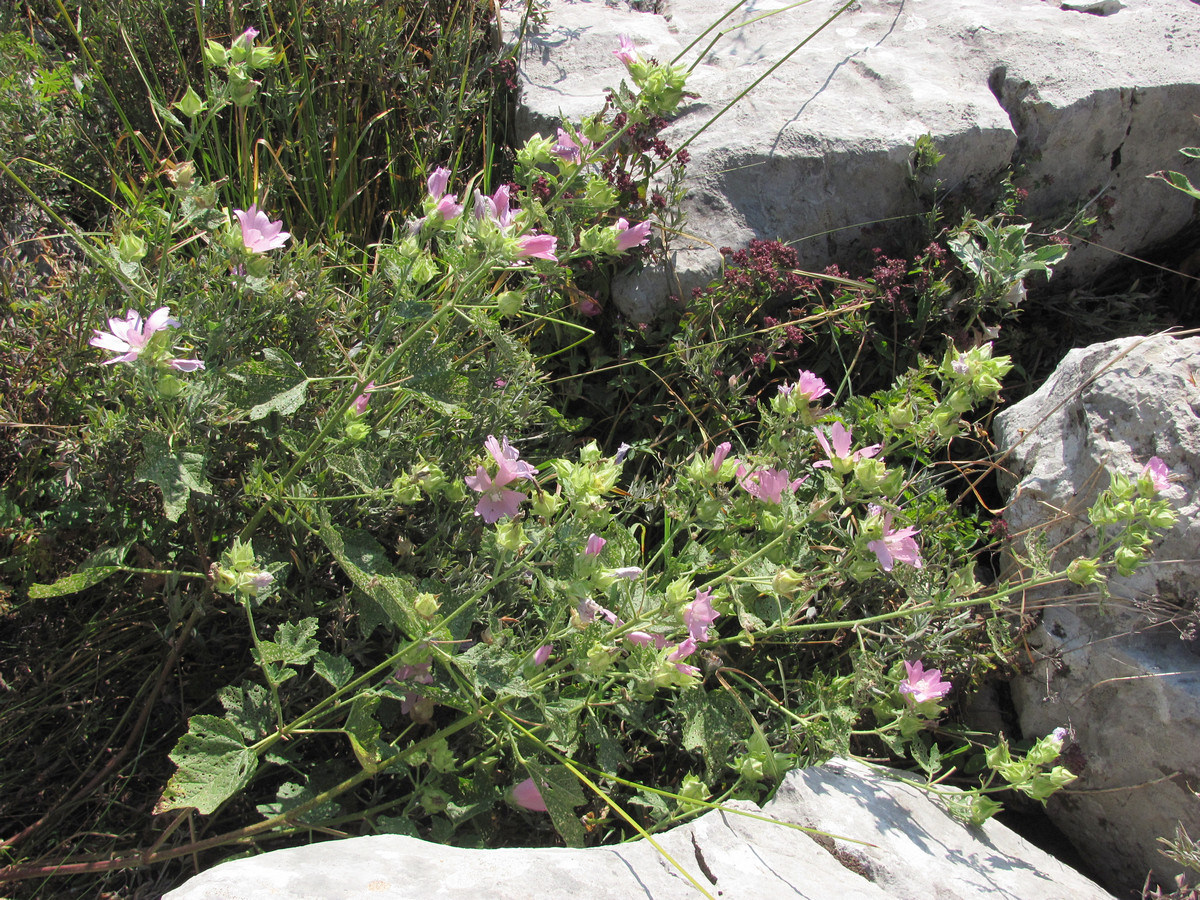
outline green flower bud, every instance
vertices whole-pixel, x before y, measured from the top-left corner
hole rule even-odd
[[[502,316],[512,316],[517,314],[521,309],[523,304],[524,296],[523,292],[510,290],[503,292],[496,297],[498,314]]]
[[[955,412],[961,414],[972,408],[973,402],[970,393],[962,389],[957,389],[950,394],[946,401],[947,405]]]
[[[535,492],[531,505],[534,515],[546,519],[552,518],[560,508],[562,503],[561,495],[557,492],[553,494],[543,490]]]
[[[782,567],[777,570],[772,580],[772,588],[775,593],[789,597],[805,583],[805,579],[793,569]]]
[[[229,82],[230,96],[234,104],[240,107],[248,107],[253,103],[260,85],[237,69],[232,69],[229,73]]]
[[[519,521],[508,519],[497,524],[495,534],[497,546],[507,551],[514,553],[518,553],[527,541],[522,525]]]
[[[345,435],[347,440],[356,443],[363,441],[371,434],[371,427],[362,421],[355,421],[347,424],[345,428]]]
[[[589,255],[598,255],[605,254],[612,255],[616,253],[616,235],[612,228],[607,226],[597,225],[585,230],[580,237],[580,252]]]
[[[870,559],[856,559],[851,562],[848,569],[848,574],[856,581],[861,582],[869,579],[878,573],[878,567],[876,559],[873,555]]]
[[[208,40],[203,51],[204,58],[208,65],[214,67],[224,67],[228,60],[228,52],[225,47],[213,40]]]
[[[610,668],[612,661],[612,655],[609,649],[597,642],[590,647],[587,653],[586,671],[596,676],[602,675]]]
[[[669,584],[666,589],[666,597],[668,605],[672,607],[679,607],[694,599],[694,592],[691,581],[687,579],[676,579]]]
[[[1115,559],[1118,574],[1122,576],[1130,576],[1143,563],[1143,554],[1138,550],[1124,546],[1117,549],[1115,553]]]
[[[414,609],[417,614],[423,618],[428,619],[433,619],[439,612],[440,606],[436,595],[427,592],[423,592],[418,594],[414,601]]]
[[[134,234],[126,232],[118,240],[117,251],[119,259],[123,262],[132,263],[139,261],[147,255],[147,245],[141,238]]]
[[[749,756],[745,756],[740,761],[738,768],[738,773],[742,779],[752,782],[757,783],[763,780],[764,774],[763,761]]]
[[[248,65],[252,68],[259,69],[268,67],[275,64],[277,59],[277,55],[273,47],[266,46],[254,47],[249,56]]]
[[[864,491],[871,493],[877,492],[888,474],[888,470],[885,463],[877,458],[864,458],[857,461],[854,466],[854,478]]]
[[[888,408],[888,419],[891,426],[898,430],[902,430],[910,426],[914,420],[914,412],[912,407],[908,402],[904,402],[893,405]]]
[[[197,93],[189,86],[186,91],[182,99],[175,104],[187,117],[194,118],[206,109],[207,105]]]
[[[166,398],[173,398],[177,397],[182,393],[184,385],[180,379],[170,372],[164,372],[159,375],[156,385],[159,394]]]
[[[609,211],[618,202],[618,196],[615,190],[605,179],[597,177],[590,180],[585,187],[583,198],[584,202],[596,213],[603,213]]]
[[[417,286],[423,286],[438,275],[438,265],[428,253],[422,253],[412,260],[411,268],[408,274],[412,282]]]
[[[1080,586],[1087,586],[1103,580],[1099,573],[1099,559],[1079,558],[1069,564],[1066,571],[1067,576],[1070,581]]]
[[[214,592],[229,594],[234,592],[236,581],[236,574],[230,571],[219,564],[215,563],[210,568],[209,575],[212,580]]]
[[[401,505],[411,505],[417,503],[422,499],[421,487],[406,471],[392,480],[391,490],[396,502]],[[369,432],[369,427],[364,423],[355,423],[347,426],[346,430],[349,437],[354,424],[361,425]]]
[[[709,794],[709,789],[705,782],[690,774],[685,776],[679,789],[678,793],[682,798],[703,800],[707,798]]]
[[[539,165],[551,162],[553,158],[552,150],[556,142],[556,138],[544,138],[538,133],[534,133],[517,152],[517,164],[524,169],[532,169]]]

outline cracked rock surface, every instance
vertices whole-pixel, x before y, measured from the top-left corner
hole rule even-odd
[[[1200,178],[1200,165],[1177,152],[1198,142],[1193,115],[1200,112],[1200,5],[1190,0],[1129,0],[1125,3],[1036,0],[862,0],[828,24],[800,50],[795,47],[843,4],[817,0],[798,6],[779,0],[750,0],[682,57],[686,64],[696,63],[688,88],[698,94],[663,136],[676,148],[762,76],[768,77],[689,143],[688,233],[697,239],[672,238],[673,272],[648,272],[616,289],[616,301],[631,317],[650,318],[669,292],[684,296],[718,272],[720,246],[743,247],[754,237],[795,242],[805,269],[846,263],[916,227],[923,207],[907,178],[915,139],[928,132],[945,158],[921,190],[940,186],[985,209],[1010,163],[1022,167],[1016,183],[1030,192],[1022,211],[1042,226],[1062,225],[1083,209],[1099,219],[1090,244],[1077,241],[1055,277],[1080,281],[1118,259],[1110,250],[1133,254],[1170,239],[1187,224],[1193,212],[1190,198],[1144,176],[1167,167]],[[600,109],[605,88],[618,84],[625,70],[611,52],[622,33],[632,37],[643,57],[672,61],[729,9],[727,0],[669,0],[644,13],[625,3],[548,0],[544,23],[527,27],[523,37],[519,131],[552,134],[563,117],[574,120]],[[509,12],[506,33],[515,41],[518,19]],[[795,49],[794,54],[768,76],[768,70]]]
[[[971,828],[950,817],[928,794],[855,762],[836,760],[823,766],[790,772],[773,800],[761,810],[746,801],[728,805],[755,817],[715,810],[655,838],[689,875],[685,875],[645,840],[610,847],[476,850],[442,846],[407,837],[384,835],[325,842],[225,863],[201,874],[166,896],[165,900],[326,900],[367,897],[391,900],[488,897],[492,900],[574,900],[581,897],[618,900],[668,900],[703,897],[696,884],[720,900],[762,900],[766,898],[885,900],[950,900],[954,898],[1006,898],[1016,900],[1111,900],[1109,893],[995,821]],[[763,817],[822,830],[823,836],[767,821]]]
[[[1026,638],[1025,672],[1012,682],[1012,699],[1025,734],[1043,734],[1060,725],[1072,727],[1078,780],[1048,803],[1047,812],[1110,887],[1137,894],[1149,870],[1167,882],[1183,869],[1159,853],[1158,837],[1172,838],[1180,822],[1194,838],[1200,831],[1200,646],[1193,629],[1200,605],[1200,339],[1159,335],[1118,339],[1071,351],[1041,389],[996,417],[993,433],[1002,455],[1002,488],[1009,497],[1004,520],[1024,551],[1054,548],[1056,565],[1096,553],[1096,539],[1082,527],[1099,492],[1109,487],[1108,470],[1136,478],[1152,456],[1160,457],[1171,475],[1160,495],[1174,507],[1177,523],[1154,543],[1148,563],[1128,577],[1109,576],[1105,600],[1093,590],[1060,585],[1022,598],[1031,614],[1044,605],[1039,627]]]

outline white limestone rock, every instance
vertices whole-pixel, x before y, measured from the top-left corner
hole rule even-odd
[[[1170,238],[1187,225],[1193,210],[1189,198],[1143,176],[1168,167],[1200,178],[1200,165],[1178,154],[1179,148],[1197,143],[1192,114],[1200,110],[1195,60],[1200,53],[1200,6],[1190,0],[1132,0],[1123,7],[1081,10],[1042,0],[871,0],[847,10],[689,144],[688,238],[672,239],[674,272],[649,275],[653,288],[685,296],[718,274],[720,246],[743,247],[754,237],[795,242],[804,269],[822,269],[915,227],[922,207],[908,183],[909,158],[917,137],[929,132],[945,158],[935,173],[943,187],[977,199],[977,209],[993,199],[999,178],[1013,161],[1026,167],[1019,184],[1030,191],[1024,211],[1040,222],[1062,224],[1085,206],[1102,219],[1093,240],[1113,250],[1132,254]],[[601,108],[604,88],[618,84],[625,70],[611,52],[620,34],[631,35],[643,56],[669,62],[733,5],[725,0],[671,0],[660,15],[586,0],[549,0],[544,24],[524,32],[518,130],[551,134],[563,117],[574,120]],[[663,137],[677,147],[788,53],[842,4],[831,0],[795,5],[777,0],[750,0],[683,58],[689,64],[704,50],[688,84],[701,98],[688,104]],[[1077,241],[1058,276],[1079,277],[1118,259],[1106,249]],[[643,314],[645,302],[618,283],[615,298],[631,314]],[[516,15],[507,14],[507,35],[516,41]]]
[[[724,900],[760,900],[774,897],[921,900],[936,898],[1004,898],[1020,900],[1111,900],[1110,894],[994,821],[973,829],[953,819],[926,794],[855,762],[835,761],[823,766],[790,773],[774,798],[762,811],[747,802],[730,804],[735,809],[856,839],[832,840],[730,811],[714,811],[655,838],[710,895]],[[703,895],[647,841],[579,850],[558,848],[474,850],[442,846],[403,836],[383,835],[319,843],[224,863],[199,875],[166,896],[165,900],[330,900],[365,897],[393,900],[488,897],[492,900],[607,900],[695,898]]]
[[[1005,516],[1010,531],[1027,545],[1039,534],[1060,566],[1095,551],[1095,541],[1070,539],[1087,525],[1086,512],[1109,483],[1105,468],[1137,477],[1150,457],[1160,456],[1172,474],[1172,484],[1161,494],[1175,506],[1179,522],[1153,549],[1153,561],[1129,577],[1109,579],[1111,598],[1100,607],[1081,589],[1054,588],[1025,598],[1031,609],[1047,603],[1040,627],[1027,638],[1033,665],[1012,683],[1014,702],[1025,734],[1041,735],[1060,725],[1070,725],[1087,765],[1079,780],[1049,801],[1048,812],[1111,889],[1139,890],[1149,869],[1167,883],[1182,870],[1159,853],[1158,837],[1172,837],[1178,821],[1194,836],[1200,833],[1200,665],[1196,640],[1181,640],[1181,624],[1163,621],[1174,611],[1196,611],[1200,589],[1200,416],[1200,339],[1163,336],[1117,340],[1070,352],[1042,389],[997,417],[994,431],[1011,494]]]

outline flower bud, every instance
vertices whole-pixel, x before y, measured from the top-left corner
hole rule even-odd
[[[854,478],[864,491],[871,493],[878,491],[888,473],[886,465],[880,458],[865,458],[857,461],[854,465]]]
[[[903,402],[892,406],[888,410],[888,419],[891,426],[898,430],[902,430],[910,426],[914,420],[914,412],[912,406],[907,402]]]
[[[1068,579],[1075,584],[1081,586],[1087,586],[1104,579],[1099,575],[1099,560],[1089,558],[1079,558],[1072,561],[1068,566],[1066,572]]]
[[[414,601],[414,609],[417,614],[423,618],[428,619],[434,618],[438,613],[440,606],[436,595],[427,592],[423,592],[418,594]]]
[[[523,304],[524,296],[522,292],[510,290],[503,292],[496,297],[498,314],[502,316],[512,316],[517,314],[520,310]]]
[[[804,578],[793,569],[782,567],[775,574],[772,580],[772,589],[779,595],[790,596],[804,584]]]
[[[512,553],[517,553],[527,541],[521,522],[511,519],[507,519],[497,524],[495,534],[497,546]]]
[[[224,67],[228,60],[228,52],[225,47],[213,40],[208,40],[203,51],[204,58],[208,65],[214,67]]]
[[[159,394],[166,398],[174,398],[179,396],[183,390],[183,384],[181,380],[170,372],[165,372],[159,375],[156,385]]]
[[[551,494],[547,491],[539,490],[533,497],[531,508],[535,516],[547,519],[552,518],[561,506],[562,500],[560,493]]]
[[[194,118],[200,114],[206,108],[206,104],[198,94],[189,86],[182,99],[175,104],[187,117]]]
[[[125,233],[118,239],[117,252],[121,261],[131,263],[139,261],[147,255],[147,245],[140,237],[131,233]]]

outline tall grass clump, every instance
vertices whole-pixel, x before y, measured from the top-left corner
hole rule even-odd
[[[961,279],[985,317],[1005,295],[994,281],[1053,264],[1013,222],[966,223],[953,237],[958,270],[945,252],[902,287],[836,275],[792,281],[787,256],[772,250],[747,281],[713,286],[713,316],[693,311],[670,347],[666,372],[600,354],[603,274],[659,251],[663,227],[674,227],[685,159],[657,138],[685,96],[685,70],[644,60],[627,38],[615,50],[620,83],[601,112],[516,147],[502,170],[491,105],[506,65],[491,43],[488,6],[463,3],[140,7],[144,20],[102,20],[100,6],[40,10],[108,117],[85,138],[109,167],[107,183],[69,182],[109,207],[86,229],[71,221],[15,159],[0,169],[71,240],[76,261],[9,304],[15,335],[3,344],[6,431],[1,526],[6,690],[0,751],[15,776],[0,786],[1,878],[28,895],[155,889],[224,858],[323,837],[392,832],[481,847],[532,839],[576,846],[648,834],[734,798],[765,799],[787,769],[846,753],[909,763],[935,792],[950,769],[982,774],[946,800],[965,820],[984,821],[1013,789],[1042,801],[1074,776],[1058,761],[1065,735],[1055,732],[1018,747],[937,724],[959,693],[1001,662],[1008,649],[1007,604],[1027,588],[1128,570],[1171,516],[1150,471],[1113,477],[1099,556],[1065,574],[1039,564],[1017,585],[978,565],[998,549],[986,520],[959,499],[987,471],[987,416],[1010,366],[969,319],[957,343],[935,339],[902,357],[872,312],[893,287],[933,323],[942,280]],[[791,327],[822,335],[820,356],[777,354]],[[794,322],[759,297],[775,277],[799,297]],[[605,378],[619,378],[622,404],[594,401]],[[729,386],[702,406],[709,377]]]

